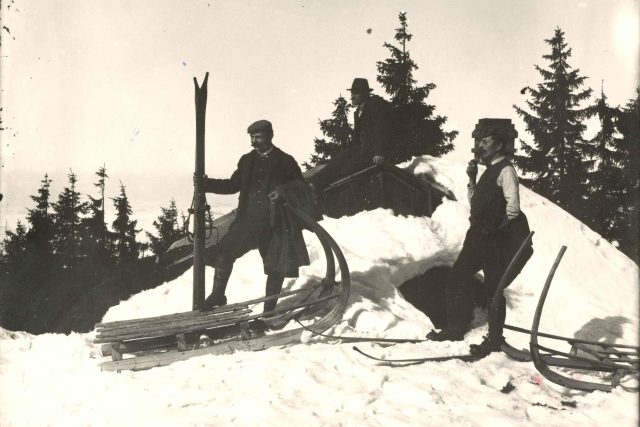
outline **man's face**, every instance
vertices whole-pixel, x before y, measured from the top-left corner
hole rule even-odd
[[[264,131],[261,131],[250,134],[251,144],[253,148],[259,152],[263,153],[267,151],[271,146],[272,134]]]
[[[483,163],[487,164],[491,162],[494,158],[501,154],[502,145],[495,141],[492,136],[488,136],[481,139],[479,144],[477,148],[479,158]]]
[[[355,92],[351,92],[351,101],[352,105],[357,106],[361,105],[366,99],[368,96],[368,94]]]

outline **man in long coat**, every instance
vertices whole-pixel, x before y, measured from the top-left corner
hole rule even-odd
[[[295,181],[303,181],[300,168],[294,158],[272,144],[273,132],[271,123],[266,120],[259,120],[248,127],[247,131],[250,136],[253,150],[241,157],[236,170],[229,179],[215,179],[202,177],[204,191],[219,194],[232,194],[239,192],[239,202],[235,220],[216,247],[216,255],[212,261],[215,271],[212,293],[199,308],[206,309],[226,304],[225,291],[235,260],[251,250],[257,248],[263,260],[264,271],[267,275],[266,288],[266,296],[279,294],[285,277],[297,277],[297,267],[310,264],[300,229],[292,238],[298,241],[288,242],[297,249],[293,253],[294,259],[285,264],[268,262],[269,259],[281,259],[276,255],[268,253],[275,247],[282,248],[282,241],[273,246],[274,235],[282,236],[282,233],[275,233],[271,223],[270,213],[272,201],[279,197],[280,186]],[[264,307],[265,312],[271,311],[275,308],[277,300],[273,299],[265,302]]]

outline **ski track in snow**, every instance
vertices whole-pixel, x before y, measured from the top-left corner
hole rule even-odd
[[[0,426],[200,426],[217,425],[252,426],[300,426],[305,425],[364,426],[460,425],[481,426],[554,426],[637,425],[638,394],[622,391],[585,393],[566,389],[546,381],[531,363],[516,362],[497,352],[475,363],[453,361],[396,367],[378,364],[353,352],[352,345],[303,333],[304,344],[249,353],[199,357],[146,371],[116,373],[99,371],[98,346],[91,344],[94,333],[33,335],[0,329]],[[397,217],[381,209],[338,219],[327,218],[320,223],[335,238],[349,262],[353,289],[343,318],[327,334],[421,339],[433,327],[428,318],[403,299],[395,287],[435,266],[453,264],[468,226],[465,165],[424,156],[402,165],[416,174],[426,174],[453,191],[458,201],[445,200],[431,218]],[[556,274],[543,313],[540,331],[589,339],[606,339],[638,344],[638,267],[610,244],[554,204],[521,187],[521,202],[534,234],[534,256],[507,291],[508,306],[507,323],[529,329],[542,285],[561,245],[569,247]],[[136,295],[107,311],[104,321],[152,316],[190,310],[192,275],[191,269],[176,280]],[[480,326],[468,333],[464,342],[384,345],[358,342],[358,347],[374,355],[392,358],[409,358],[466,353],[469,343],[479,342],[487,327],[479,320]],[[254,250],[237,261],[228,287],[229,302],[238,302],[264,294],[264,277],[259,255]],[[317,239],[305,233],[312,264],[302,269],[299,279],[286,279],[286,289],[319,281],[325,273],[324,255]],[[517,347],[528,348],[528,336],[506,331],[507,340]],[[211,286],[213,269],[206,268],[207,294]],[[509,394],[501,391],[509,383],[515,387]]]

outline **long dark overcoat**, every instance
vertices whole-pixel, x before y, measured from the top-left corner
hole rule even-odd
[[[373,156],[388,156],[392,149],[391,142],[393,129],[393,125],[391,105],[386,101],[380,97],[374,95],[367,100],[362,107],[361,113],[354,115],[353,145],[360,146],[362,151],[367,154],[369,162]]]
[[[248,205],[256,202],[250,193],[253,166],[255,161],[260,154],[253,150],[240,158],[237,167],[229,179],[217,179],[207,178],[204,182],[204,191],[219,194],[233,194],[239,191],[239,200],[236,218],[231,227],[243,226],[243,222],[254,220],[247,217]],[[269,167],[265,171],[263,181],[266,186],[266,194],[270,193],[283,184],[297,180],[303,181],[301,170],[293,157],[274,146],[270,155]],[[281,274],[287,277],[297,276],[297,267],[294,275],[292,264],[298,267],[309,263],[308,254],[301,232],[289,234],[292,240],[283,246],[278,247],[295,248],[297,250],[289,252],[290,256],[286,265],[277,266],[265,264],[265,274]],[[276,254],[267,254],[266,259],[283,259],[283,257]],[[262,220],[269,221],[268,216]],[[264,226],[269,227],[269,223]]]

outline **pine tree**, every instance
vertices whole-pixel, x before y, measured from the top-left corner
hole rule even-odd
[[[523,171],[526,176],[521,180],[533,190],[561,206],[580,219],[585,219],[589,172],[594,162],[588,158],[590,154],[589,146],[583,142],[582,136],[586,126],[583,122],[589,113],[588,109],[580,109],[579,104],[590,97],[592,89],[581,89],[586,77],[580,76],[578,69],[572,69],[567,60],[571,55],[571,50],[565,41],[565,36],[561,29],[556,28],[554,38],[544,40],[551,48],[551,53],[543,56],[549,63],[549,69],[535,65],[536,70],[542,75],[543,82],[538,84],[536,88],[527,87],[532,99],[526,102],[531,112],[514,105],[517,114],[523,118],[527,131],[533,135],[533,146],[521,141],[521,146],[525,156],[515,156],[515,162]]]
[[[399,46],[384,42],[384,47],[390,51],[391,57],[377,63],[378,74],[377,79],[391,99],[391,103],[394,109],[394,114],[396,133],[395,150],[397,154],[395,161],[401,161],[414,156],[424,155],[441,156],[453,150],[453,141],[457,135],[457,131],[445,132],[442,127],[448,121],[446,116],[434,116],[435,106],[428,104],[426,100],[432,90],[436,88],[436,84],[432,83],[417,87],[417,82],[413,77],[413,72],[419,68],[411,57],[407,45],[413,36],[407,32],[407,22],[406,13],[402,12],[399,16],[400,26],[397,30],[394,37]]]
[[[345,150],[350,146],[352,129],[348,120],[350,109],[350,105],[344,97],[340,96],[332,103],[336,107],[329,119],[319,121],[320,128],[325,138],[314,138],[314,151],[309,162],[302,163],[308,170],[312,167],[326,163],[333,158],[334,155]]]
[[[131,219],[132,210],[127,197],[125,186],[120,182],[120,196],[112,198],[116,212],[116,219],[112,222],[113,231],[115,256],[120,264],[126,263],[137,260],[140,249],[140,245],[136,240],[136,236],[141,230],[136,230],[137,221]]]
[[[178,210],[174,199],[172,197],[168,208],[161,207],[162,214],[152,223],[158,233],[158,237],[148,232],[146,234],[150,241],[150,248],[155,255],[160,255],[166,251],[172,243],[181,238],[184,234],[182,229],[178,223]]]
[[[27,219],[30,225],[26,235],[28,246],[28,252],[40,265],[49,263],[53,254],[54,226],[53,214],[50,211],[51,204],[50,199],[50,186],[52,181],[45,173],[44,178],[41,182],[41,186],[38,190],[38,195],[31,195],[30,197],[36,204],[35,208],[28,209]]]
[[[95,174],[99,180],[93,185],[99,189],[99,196],[95,198],[89,195],[89,200],[88,207],[89,215],[83,222],[86,238],[84,249],[87,255],[88,261],[95,265],[105,267],[109,265],[112,254],[110,250],[111,246],[108,237],[109,234],[105,220],[105,190],[107,174],[105,166],[103,164]]]
[[[590,208],[586,213],[588,217],[588,224],[608,240],[617,240],[620,236],[614,231],[620,223],[624,221],[624,214],[622,208],[627,190],[625,185],[622,167],[625,154],[622,145],[622,139],[617,129],[617,123],[621,112],[618,108],[609,106],[606,96],[602,88],[600,98],[596,98],[596,103],[588,109],[591,115],[596,115],[600,123],[600,130],[590,141],[594,166],[589,179],[589,198]]]
[[[63,269],[75,269],[77,265],[79,258],[83,255],[80,250],[82,243],[83,234],[81,228],[81,216],[85,214],[87,210],[87,204],[80,200],[81,195],[76,189],[77,177],[71,170],[68,176],[69,182],[69,186],[64,188],[62,193],[59,194],[57,202],[53,204],[54,214],[54,224],[55,228],[53,244],[55,252],[59,257]]]
[[[10,277],[20,271],[26,264],[25,259],[27,256],[27,231],[24,225],[18,220],[15,233],[9,230],[5,231],[6,236],[1,245],[0,258],[0,265],[2,273],[6,278]],[[7,278],[6,283],[10,283]]]
[[[638,89],[635,98],[628,101],[622,109],[618,122],[618,129],[622,136],[622,140],[620,145],[623,159],[621,168],[625,185],[627,191],[623,200],[622,209],[623,219],[615,228],[614,232],[618,239],[620,249],[628,255],[638,263],[640,259],[640,248],[638,244],[640,240],[640,229],[639,225],[640,211],[640,114],[639,105],[640,89]]]

